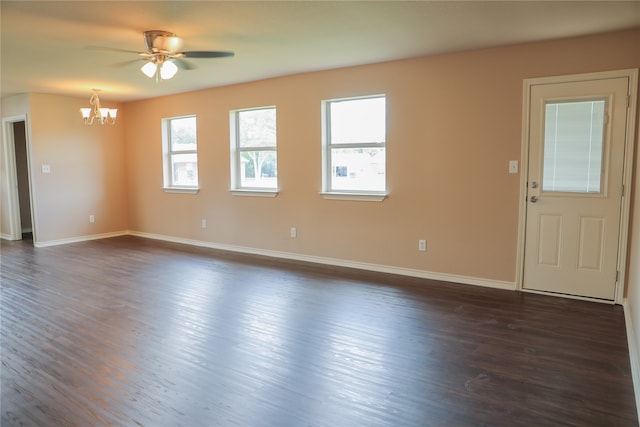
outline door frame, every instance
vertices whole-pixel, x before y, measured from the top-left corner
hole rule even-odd
[[[34,243],[36,241],[36,219],[35,214],[32,172],[33,174],[32,151],[30,133],[30,125],[27,114],[22,114],[14,116],[8,117],[2,119],[3,143],[6,175],[5,177],[7,185],[7,209],[9,216],[10,235],[2,237],[7,237],[11,240],[22,240],[22,230],[20,212],[19,195],[17,185],[17,173],[15,147],[14,123],[21,122],[25,122],[25,139],[27,155],[27,168],[31,215],[31,226]]]
[[[623,304],[626,279],[627,251],[630,216],[632,176],[634,161],[634,145],[638,88],[638,69],[624,69],[611,71],[525,79],[523,83],[523,99],[521,157],[521,173],[520,178],[518,236],[516,268],[516,290],[527,292],[549,294],[551,293],[523,289],[524,273],[525,230],[528,204],[526,199],[528,188],[527,182],[529,169],[529,156],[530,112],[531,90],[533,86],[547,84],[554,84],[617,78],[629,78],[627,118],[624,147],[623,193],[621,210],[617,263],[618,276],[615,286],[615,293],[614,304]],[[570,298],[606,302],[599,299],[565,295],[561,295]]]

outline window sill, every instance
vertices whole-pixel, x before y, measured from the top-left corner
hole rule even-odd
[[[196,194],[199,192],[199,188],[183,187],[162,187],[163,191],[167,193],[172,193],[191,194]]]
[[[233,189],[235,190],[230,190],[231,194],[235,196],[262,197],[266,197],[273,198],[277,196],[279,192],[276,190],[255,190]]]
[[[324,192],[320,193],[325,199],[332,200],[344,200],[359,201],[380,202],[384,201],[388,196],[387,194],[377,194],[355,193]]]

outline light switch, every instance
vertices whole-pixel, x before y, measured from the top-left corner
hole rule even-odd
[[[47,164],[43,164],[42,167],[42,173],[47,173],[45,174],[51,173],[51,166]]]
[[[509,172],[510,174],[514,174],[518,173],[518,161],[516,160],[510,160],[509,163]]]

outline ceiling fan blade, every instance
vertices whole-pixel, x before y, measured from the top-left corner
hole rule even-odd
[[[194,65],[180,58],[173,58],[174,63],[181,69],[186,70],[191,70],[196,68]]]
[[[188,51],[184,53],[184,57],[189,58],[210,58],[229,57],[233,57],[235,52],[212,51]]]
[[[135,59],[121,62],[110,65],[115,68],[119,68],[124,67],[133,63],[138,62],[144,58],[137,58],[139,59]]]
[[[128,53],[132,53],[140,55],[148,55],[148,53],[144,52],[135,51],[122,49],[108,47],[98,46],[85,46],[85,49],[91,50],[104,51],[119,52]]]

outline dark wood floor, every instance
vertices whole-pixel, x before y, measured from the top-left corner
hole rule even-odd
[[[1,426],[345,426],[638,426],[622,307],[260,258],[128,237],[53,247],[36,249],[28,242],[2,242],[1,347]]]

